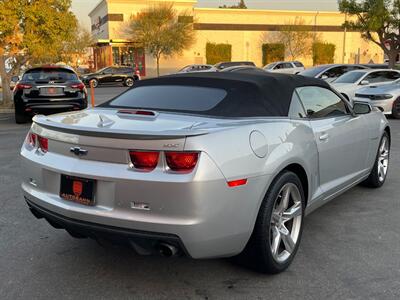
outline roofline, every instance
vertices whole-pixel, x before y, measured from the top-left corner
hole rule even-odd
[[[88,14],[89,17],[92,17],[93,12],[104,2],[107,4],[107,0],[100,0],[97,4]]]
[[[273,13],[280,13],[301,14],[308,14],[313,15],[317,14],[334,15],[344,15],[344,14],[338,11],[329,11],[309,10],[310,11],[302,10],[284,10],[262,9],[243,9],[221,8],[199,7],[195,6],[193,10],[215,11],[219,11],[218,10],[222,11],[237,12],[243,13],[244,12],[254,12],[264,13],[268,12]]]

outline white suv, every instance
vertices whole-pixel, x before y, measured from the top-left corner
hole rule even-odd
[[[270,72],[280,73],[291,74],[297,74],[300,72],[305,70],[304,66],[301,62],[295,61],[291,62],[279,62],[271,63],[263,67],[264,70]]]

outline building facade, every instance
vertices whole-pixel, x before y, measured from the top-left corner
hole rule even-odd
[[[175,9],[179,12],[187,12],[193,15],[193,27],[196,33],[196,43],[181,55],[161,60],[160,69],[162,74],[173,72],[189,64],[196,64],[207,63],[206,56],[206,43],[225,43],[231,45],[231,55],[232,61],[245,60],[255,62],[257,66],[262,66],[262,45],[289,23],[296,23],[296,19],[301,19],[305,27],[321,41],[331,43],[336,46],[334,57],[334,63],[382,63],[384,59],[383,51],[376,45],[362,39],[359,32],[347,31],[342,28],[346,16],[338,12],[255,10],[251,9],[226,9],[197,7],[197,0],[102,0],[90,13],[93,34],[98,43],[94,48],[94,55],[95,67],[99,68],[110,65],[132,65],[138,68],[142,75],[154,76],[156,67],[155,59],[145,53],[142,47],[130,39],[125,33],[126,23],[133,16],[152,5],[162,2],[173,3]],[[313,63],[311,52],[308,56],[297,58],[310,67]]]

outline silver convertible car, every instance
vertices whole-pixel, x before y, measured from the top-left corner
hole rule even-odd
[[[299,76],[250,71],[241,73],[198,73],[173,75],[140,81],[131,89],[102,105],[81,111],[48,116],[36,115],[21,151],[24,169],[22,188],[29,208],[36,217],[46,219],[53,227],[66,229],[73,237],[84,237],[130,244],[139,254],[186,255],[197,259],[234,256],[263,272],[277,273],[286,269],[293,260],[300,243],[305,215],[357,184],[362,183],[371,187],[381,187],[385,181],[389,165],[390,130],[387,120],[379,110],[372,110],[368,103],[349,103],[323,80]]]

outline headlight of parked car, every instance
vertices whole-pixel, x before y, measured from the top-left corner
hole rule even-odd
[[[372,99],[375,100],[382,100],[389,99],[393,98],[393,95],[389,94],[382,94],[380,95],[374,95]]]

